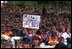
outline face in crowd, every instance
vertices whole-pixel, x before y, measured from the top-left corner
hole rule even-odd
[[[30,44],[28,43],[23,43],[22,46],[22,48],[30,48]]]

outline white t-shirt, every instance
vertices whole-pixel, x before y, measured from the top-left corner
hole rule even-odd
[[[65,39],[69,37],[70,38],[71,38],[71,34],[70,33],[68,34],[65,32],[62,34],[62,36],[64,39],[64,44],[67,45],[67,40]],[[70,34],[70,37],[69,35]]]
[[[45,48],[45,43],[41,43],[40,46],[40,48]]]

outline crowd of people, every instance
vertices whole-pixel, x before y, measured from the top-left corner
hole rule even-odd
[[[22,48],[49,48],[45,46],[48,46],[46,45],[52,46],[54,45],[53,49],[54,48],[71,48],[71,14],[69,10],[62,9],[64,10],[60,9],[56,9],[50,8],[51,9],[39,8],[32,8],[28,7],[16,6],[7,6],[3,8],[1,8],[1,34],[7,35],[7,36],[11,37],[18,36],[22,38],[22,40],[21,38],[18,42],[14,42],[16,43],[15,46],[15,47]],[[39,29],[38,30],[34,29],[24,28],[22,27],[23,15],[24,14],[30,14],[39,15],[41,16],[41,20]],[[3,48],[13,48],[13,43],[12,45],[11,41],[6,41],[2,43],[1,46]]]

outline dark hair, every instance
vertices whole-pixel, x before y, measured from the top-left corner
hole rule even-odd
[[[34,36],[33,39],[34,40],[39,40],[40,42],[40,38],[38,36]]]
[[[68,44],[71,44],[71,38],[67,37],[69,38],[66,38]]]
[[[28,37],[25,37],[22,39],[23,43],[28,44],[30,44],[30,41]]]
[[[37,30],[36,34],[39,34],[37,35],[41,34],[40,30]]]

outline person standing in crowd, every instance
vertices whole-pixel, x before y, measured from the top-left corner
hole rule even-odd
[[[63,33],[61,28],[59,26],[59,29],[57,35],[59,39],[61,38]]]
[[[59,42],[60,43],[56,44],[55,48],[67,48],[67,47],[64,43],[64,39],[65,38],[61,37]]]
[[[39,37],[41,42],[42,42],[44,38],[43,32],[44,28],[42,31],[42,28],[36,32],[36,36],[38,36]]]
[[[71,37],[71,31],[69,26],[68,28],[67,26],[66,31],[69,36],[70,39]]]
[[[22,39],[20,43],[19,48],[31,48],[31,44],[29,39],[27,38],[29,37],[26,37]]]
[[[28,39],[29,37],[31,44],[33,40],[33,33],[31,29],[28,31]]]
[[[55,27],[52,27],[51,29],[52,35],[50,36],[48,36],[48,41],[49,39],[48,44],[53,45],[55,45],[59,43],[58,40],[57,33]]]
[[[40,38],[38,36],[34,36],[32,46],[32,48],[40,48]]]
[[[20,33],[20,36],[23,38],[28,36],[28,32],[27,29],[23,28],[22,29]]]
[[[62,35],[62,36],[64,39],[64,44],[67,45],[67,40],[65,40],[69,37],[70,39],[71,37],[70,29],[68,27],[66,30]]]
[[[46,40],[49,34],[50,29],[48,27],[45,29],[44,36],[44,40]]]

